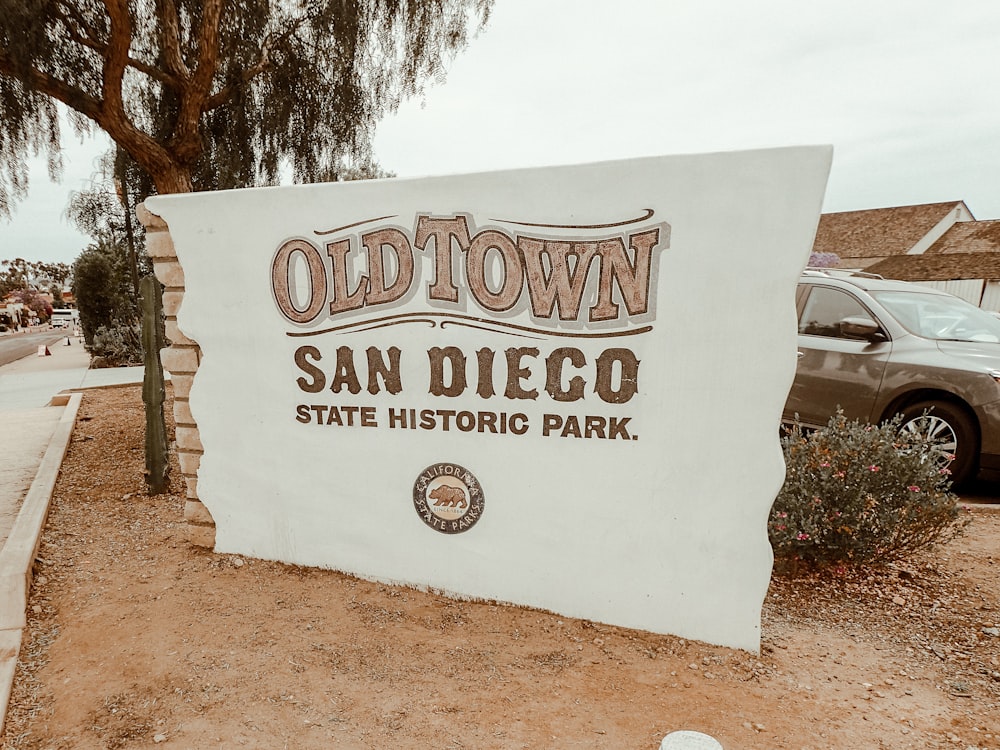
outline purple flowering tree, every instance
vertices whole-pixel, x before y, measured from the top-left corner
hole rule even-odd
[[[830,252],[812,252],[809,258],[808,266],[819,268],[833,268],[839,265],[840,257],[836,253]]]

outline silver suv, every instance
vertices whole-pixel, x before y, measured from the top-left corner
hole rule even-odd
[[[798,422],[808,427],[822,427],[840,407],[847,418],[879,422],[901,413],[903,430],[924,434],[932,440],[949,466],[955,485],[974,477],[980,468],[1000,470],[1000,319],[952,295],[926,287],[865,274],[830,270],[807,270],[803,274],[795,296],[798,316],[798,369],[782,416],[786,422]]]

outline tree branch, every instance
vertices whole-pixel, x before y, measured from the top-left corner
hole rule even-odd
[[[17,80],[23,80],[25,89],[33,89],[45,95],[52,97],[93,120],[98,123],[101,112],[101,102],[81,90],[49,74],[32,67],[26,75],[22,74],[21,69],[14,65],[13,61],[4,49],[0,48],[0,73]]]
[[[196,66],[181,94],[181,100],[175,129],[171,139],[172,150],[183,161],[192,161],[201,153],[202,147],[200,135],[200,118],[210,94],[212,84],[218,66],[219,30],[224,0],[205,0],[202,9],[201,25],[198,31],[197,43]]]
[[[180,32],[180,20],[178,10],[174,0],[156,0],[163,29],[163,50],[165,67],[170,74],[180,79],[187,79],[190,75],[190,71],[184,61],[181,49]]]
[[[270,70],[273,66],[271,51],[284,42],[295,32],[304,20],[300,18],[279,35],[269,34],[264,40],[261,46],[260,57],[255,65],[243,71],[239,77],[239,86],[246,86],[256,77]],[[208,112],[226,104],[232,98],[237,86],[231,83],[223,87],[208,98],[203,108],[203,112]]]
[[[224,86],[208,98],[203,106],[202,111],[205,112],[211,111],[226,104],[233,96],[238,86],[231,83]],[[261,59],[256,65],[241,73],[239,77],[239,86],[245,86],[257,76],[267,71],[271,67],[271,63],[264,52]]]
[[[92,120],[149,172],[154,175],[156,169],[168,169],[172,163],[169,152],[157,141],[134,126],[125,113],[122,89],[125,70],[131,63],[128,52],[131,41],[131,25],[126,0],[103,0],[110,23],[110,34],[106,44],[94,43],[103,47],[103,78],[102,95],[100,99],[48,73],[32,68],[26,73],[15,65],[13,60],[4,48],[0,48],[0,73],[21,81],[26,89],[33,90],[57,100]]]
[[[86,46],[97,49],[99,44],[97,30],[91,26],[75,6],[57,0],[54,7],[54,15],[63,22],[70,31],[71,38],[75,39]],[[81,28],[82,32],[77,32],[71,28],[74,22]]]
[[[23,81],[25,88],[53,98],[92,120],[111,135],[142,167],[151,173],[155,165],[162,167],[170,164],[170,156],[163,146],[154,139],[133,126],[121,111],[116,115],[108,115],[104,103],[81,90],[49,74],[33,68],[26,75],[16,68],[4,49],[0,48],[0,74]]]
[[[123,85],[125,69],[130,63],[128,52],[132,39],[132,25],[126,0],[103,0],[108,15],[110,32],[104,54],[102,100],[95,121],[141,164],[144,150],[154,150],[156,157],[165,158],[166,153],[161,145],[133,125],[126,112],[123,97]]]
[[[128,60],[128,52],[131,40],[131,21],[126,0],[104,0],[104,5],[108,15],[110,34],[104,53],[102,97],[103,101],[103,109],[107,117],[117,125],[123,124],[125,120],[124,105],[122,92],[124,75]]]
[[[103,58],[107,51],[107,45],[97,39],[98,35],[94,29],[70,6],[58,2],[54,14],[61,23],[67,37],[82,46],[90,49]],[[126,61],[128,66],[168,86],[175,88],[179,86],[179,81],[174,75],[129,56]],[[79,27],[75,28],[74,23]]]

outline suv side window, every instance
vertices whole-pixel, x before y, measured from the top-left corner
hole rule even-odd
[[[840,321],[848,317],[859,317],[871,319],[871,314],[852,296],[842,290],[821,286],[812,286],[800,316],[798,331],[802,334],[841,338],[851,338],[841,333]]]

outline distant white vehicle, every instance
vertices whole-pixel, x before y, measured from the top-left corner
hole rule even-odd
[[[54,309],[51,318],[51,323],[54,328],[72,328],[79,325],[79,310],[75,309]]]

